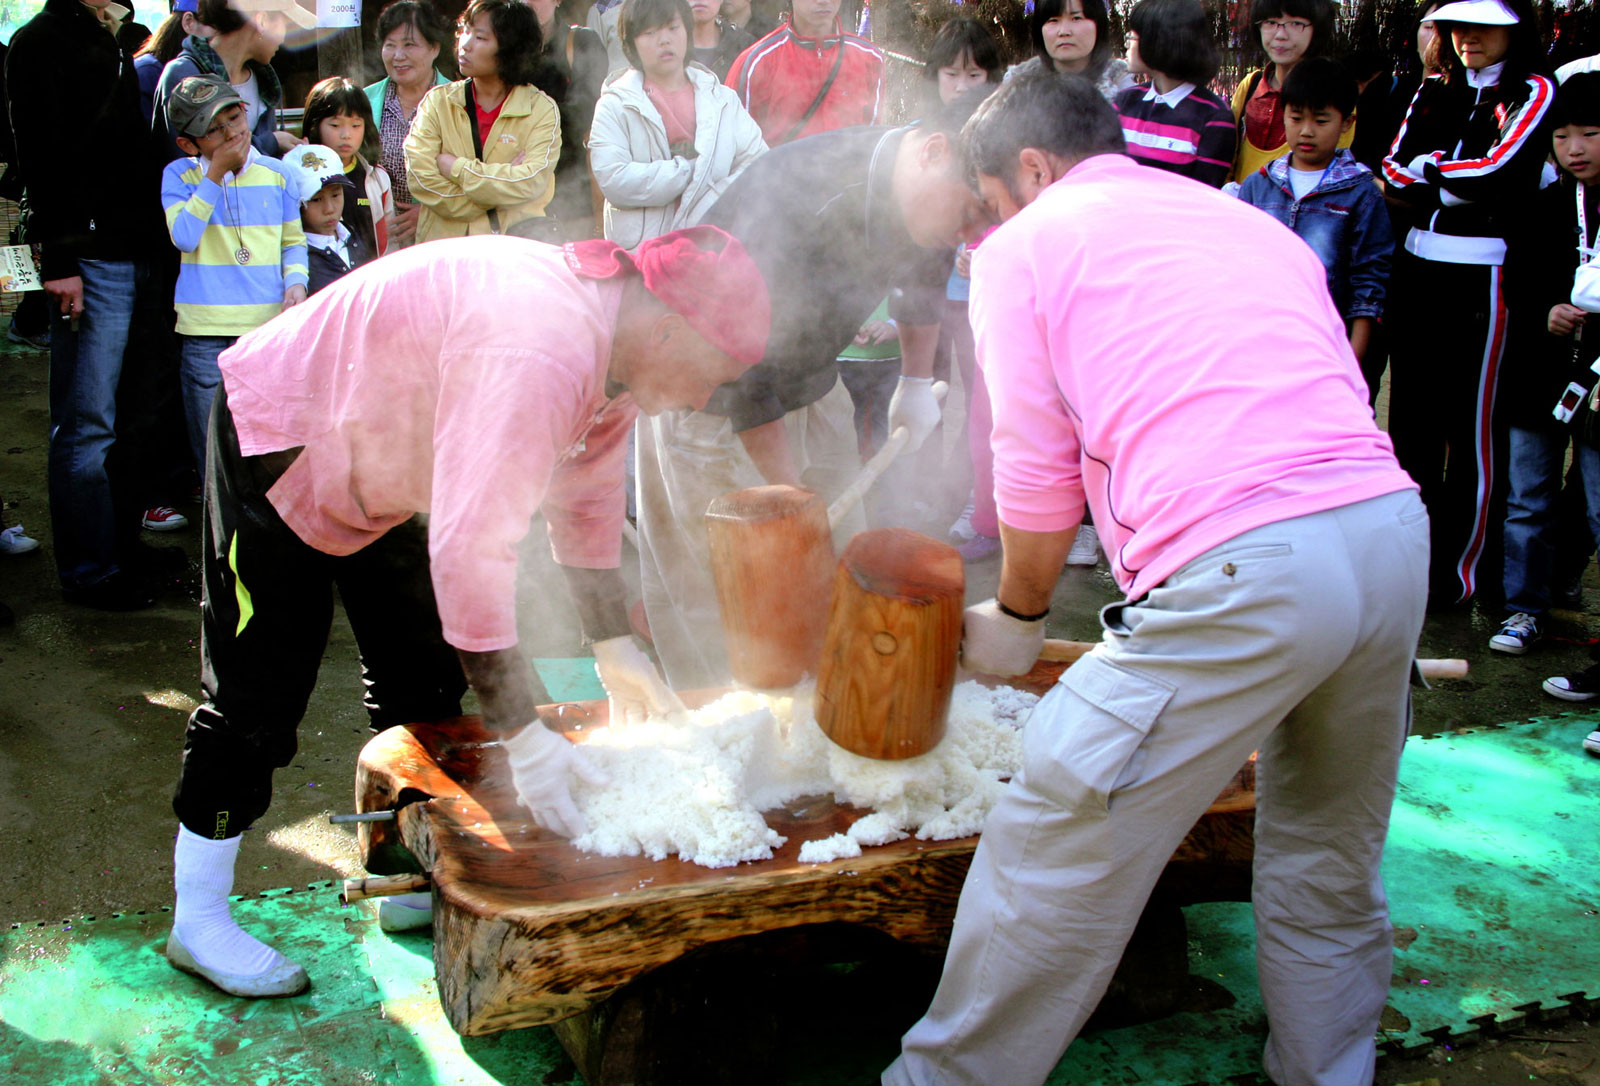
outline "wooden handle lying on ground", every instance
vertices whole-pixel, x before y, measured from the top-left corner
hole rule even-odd
[[[428,890],[432,884],[428,874],[402,874],[396,875],[344,880],[340,896],[340,903],[347,905],[355,901],[373,897],[392,896]]]
[[[909,430],[904,426],[896,428],[876,454],[869,459],[857,477],[836,497],[827,510],[830,529],[836,528],[841,520],[863,497],[877,479],[899,454],[910,438]],[[948,383],[941,381],[932,385],[932,391],[941,404],[948,392]]]
[[[1073,662],[1094,649],[1097,642],[1074,641],[1059,639],[1046,639],[1039,657],[1041,662]],[[1469,670],[1468,661],[1461,659],[1418,659],[1416,663],[1423,677],[1429,679],[1459,679],[1467,677]]]

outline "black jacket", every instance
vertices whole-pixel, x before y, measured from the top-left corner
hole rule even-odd
[[[607,71],[608,61],[605,45],[594,31],[586,28],[558,25],[545,46],[544,55],[567,80],[565,96],[559,103],[562,142],[555,178],[555,191],[546,216],[563,221],[593,218],[594,210],[586,143],[596,106]]]
[[[1500,383],[1501,408],[1508,423],[1521,428],[1547,430],[1562,426],[1551,413],[1570,381],[1592,389],[1600,379],[1588,366],[1600,355],[1600,320],[1587,329],[1580,345],[1570,336],[1555,336],[1548,331],[1547,314],[1556,303],[1570,304],[1578,258],[1577,184],[1565,174],[1560,183],[1542,190],[1533,201],[1526,227],[1510,239],[1504,271],[1505,294],[1510,320],[1507,360],[1516,359],[1515,370],[1507,370]],[[1600,209],[1590,202],[1588,225],[1592,240],[1600,226]],[[1580,433],[1585,427],[1584,411],[1574,423]]]
[[[718,198],[701,222],[723,228],[742,242],[765,279],[771,305],[771,328],[764,359],[737,381],[718,388],[705,410],[730,418],[736,432],[751,429],[822,398],[838,380],[837,357],[887,294],[891,316],[903,324],[938,324],[955,252],[920,248],[908,234],[891,188],[895,155],[908,129],[862,126],[824,132],[774,148],[751,163]]]
[[[307,296],[313,295],[358,266],[367,262],[369,258],[363,243],[359,236],[352,234],[348,242],[348,248],[352,263],[346,264],[334,251],[307,244],[308,274]]]
[[[691,45],[691,58],[713,71],[719,79],[725,81],[736,58],[756,40],[745,30],[718,19],[717,26],[719,35],[717,43],[709,49],[702,49]]]
[[[26,198],[25,240],[43,245],[43,277],[47,280],[78,276],[80,259],[117,260],[150,259],[166,244],[159,192],[161,170],[140,113],[139,89],[131,57],[80,0],[47,0],[42,11],[14,34],[6,59],[4,73],[16,153]]]
[[[1555,92],[1554,80],[1534,73],[1518,78],[1508,73],[1494,87],[1474,88],[1460,72],[1449,82],[1436,75],[1424,80],[1411,103],[1383,169],[1389,194],[1398,196],[1413,208],[1416,228],[1459,237],[1509,238],[1516,232],[1537,191],[1543,164],[1550,151],[1550,108]],[[1424,153],[1435,157],[1423,166],[1423,181],[1416,181],[1408,167]]]

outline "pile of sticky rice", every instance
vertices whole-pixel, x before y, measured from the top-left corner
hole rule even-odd
[[[837,802],[871,810],[845,833],[802,844],[801,861],[818,862],[860,855],[861,848],[914,836],[928,841],[974,835],[1021,762],[1021,728],[1038,697],[1009,687],[990,689],[970,680],[954,687],[945,737],[933,751],[915,758],[887,762],[857,756],[833,744],[817,726],[812,707],[813,687],[802,687],[785,696],[735,691],[696,712],[593,732],[583,748],[588,758],[610,776],[606,786],[577,785],[576,799],[589,830],[573,842],[578,848],[603,855],[643,855],[658,861],[672,855],[711,868],[770,858],[787,840],[768,826],[760,813],[802,797],[832,793]]]

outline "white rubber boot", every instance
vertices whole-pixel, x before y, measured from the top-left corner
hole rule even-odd
[[[377,913],[380,930],[388,932],[408,931],[430,926],[432,918],[432,896],[430,891],[385,897],[379,901]]]
[[[208,840],[180,826],[174,856],[176,898],[173,928],[166,947],[166,957],[176,968],[203,978],[230,995],[253,998],[292,995],[304,990],[310,982],[304,969],[271,947],[245,932],[232,917],[229,902],[240,839]]]

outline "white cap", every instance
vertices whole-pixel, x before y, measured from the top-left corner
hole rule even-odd
[[[1510,26],[1521,22],[1520,18],[1501,0],[1456,0],[1435,9],[1427,18],[1434,22],[1451,22],[1493,26]]]
[[[315,196],[328,183],[337,182],[352,186],[337,153],[325,145],[303,144],[291,149],[282,156],[281,163],[290,180],[291,191],[302,205]]]

